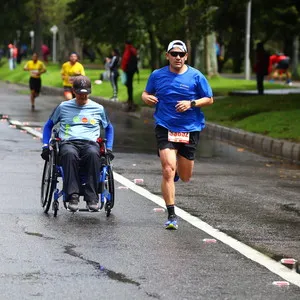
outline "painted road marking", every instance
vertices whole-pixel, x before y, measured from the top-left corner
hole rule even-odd
[[[176,214],[181,218],[197,228],[218,240],[229,246],[246,257],[259,264],[263,266],[273,273],[293,284],[300,287],[300,274],[293,271],[284,266],[279,262],[277,262],[269,257],[233,238],[206,223],[200,219],[177,207],[176,208]],[[150,200],[156,204],[164,208],[165,204],[164,200],[160,197],[153,194],[144,188],[137,185],[128,179],[119,174],[114,171],[114,179],[124,186],[128,186],[133,191]]]
[[[269,257],[233,238],[213,227],[200,219],[177,207],[176,208],[176,214],[181,218],[195,227],[206,233],[212,237],[222,242],[235,250],[251,260],[263,266],[273,273],[279,276],[289,282],[279,281],[274,281],[273,284],[283,286],[292,283],[300,288],[300,274],[286,267],[279,262],[277,262]],[[124,186],[126,186],[136,193],[162,207],[165,208],[165,201],[160,197],[153,194],[144,188],[135,184],[135,183],[119,174],[114,171],[114,179]],[[9,120],[10,124],[15,125],[21,125],[22,129],[26,129],[31,134],[41,138],[42,137],[42,133],[29,127],[23,127],[21,122]]]

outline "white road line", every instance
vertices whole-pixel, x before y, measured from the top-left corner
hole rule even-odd
[[[177,207],[176,208],[176,214],[181,218],[192,225],[201,230],[232,248],[253,261],[263,266],[275,274],[299,287],[300,287],[300,274],[293,271],[282,265],[269,257],[233,238],[206,223],[200,219]],[[114,179],[118,181],[122,185],[126,186],[135,192],[148,199],[160,206],[165,208],[165,203],[162,198],[135,184],[131,181],[119,174],[114,171]]]
[[[300,287],[300,274],[296,273],[295,271],[291,270],[267,256],[218,230],[208,224],[200,219],[177,207],[176,208],[176,214],[181,218],[195,227],[227,245],[251,260],[263,266],[273,273],[293,284]],[[126,186],[135,192],[162,207],[165,208],[165,203],[163,199],[152,193],[142,187],[137,185],[128,179],[119,174],[114,171],[114,179],[124,186]],[[29,133],[40,138],[42,137],[42,133],[29,127],[23,127],[21,122],[17,121],[9,120],[12,125],[18,125],[20,126]]]

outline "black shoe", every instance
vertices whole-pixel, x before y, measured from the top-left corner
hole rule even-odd
[[[33,105],[32,104],[31,109],[32,112],[35,111],[35,106]]]
[[[94,201],[96,202],[92,201],[94,202],[87,202],[87,207],[88,207],[90,211],[96,212],[99,211],[100,208],[99,207],[98,202]]]
[[[79,207],[79,195],[77,194],[72,194],[70,197],[68,205],[68,209],[73,212],[74,212],[78,211]]]

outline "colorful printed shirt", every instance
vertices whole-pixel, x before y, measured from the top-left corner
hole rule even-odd
[[[96,141],[100,134],[100,128],[106,128],[110,122],[107,116],[103,106],[89,99],[85,105],[81,106],[76,103],[76,98],[68,101],[63,102],[56,107],[49,119],[53,125],[60,123],[59,132],[59,137],[63,140],[85,140]]]

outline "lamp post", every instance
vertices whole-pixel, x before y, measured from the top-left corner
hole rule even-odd
[[[52,53],[52,59],[53,63],[56,63],[56,35],[58,31],[58,27],[55,25],[53,25],[50,29],[50,30],[53,34],[53,38]]]
[[[250,72],[250,41],[251,23],[251,0],[247,2],[247,8],[246,15],[247,13],[246,24],[246,34],[245,53],[245,78],[246,80],[250,80],[251,75]]]
[[[35,33],[32,29],[29,33],[31,40],[31,49],[33,52],[34,46],[34,37]]]

